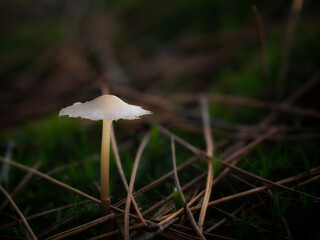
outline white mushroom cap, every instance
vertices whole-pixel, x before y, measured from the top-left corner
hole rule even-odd
[[[119,98],[113,95],[103,95],[91,101],[83,103],[77,102],[72,105],[62,109],[59,113],[59,117],[60,116],[66,115],[70,117],[79,117],[88,119],[93,120],[107,120],[130,119],[136,119],[140,116],[148,114],[152,114],[152,112],[145,110],[140,107],[135,105],[131,105],[126,103]]]

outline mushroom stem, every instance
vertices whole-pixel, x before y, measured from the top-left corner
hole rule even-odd
[[[101,187],[100,186],[101,203],[102,211],[103,215],[107,215],[111,213],[110,193],[109,188],[109,167],[110,149],[110,145],[111,127],[112,121],[110,120],[103,120],[102,133],[101,157],[100,181]]]

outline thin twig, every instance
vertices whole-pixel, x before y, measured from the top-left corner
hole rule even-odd
[[[176,166],[176,161],[175,146],[173,137],[171,137],[171,143],[172,157],[174,172],[174,174],[176,185],[181,196],[182,201],[184,206],[185,206],[185,211],[186,211],[192,226],[195,231],[201,239],[206,239],[197,225],[191,211],[190,210],[184,196],[183,192],[181,188],[179,179]]]
[[[37,238],[27,221],[24,216],[15,203],[11,197],[5,189],[0,185],[0,191],[3,193],[10,203],[20,217],[23,223],[27,230],[29,235],[32,239],[37,240]]]
[[[129,213],[130,209],[131,201],[133,197],[132,195],[133,187],[137,171],[138,167],[141,157],[143,151],[150,138],[150,133],[148,132],[144,137],[138,149],[135,159],[131,175],[130,182],[128,188],[128,192],[126,204],[125,208],[124,221],[124,236],[126,240],[128,240],[130,239],[129,230]],[[146,225],[145,221],[143,225],[146,226]],[[139,211],[138,211],[139,213],[141,212]]]

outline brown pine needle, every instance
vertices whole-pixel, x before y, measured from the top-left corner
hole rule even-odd
[[[11,160],[11,161],[8,160],[2,157],[0,157],[0,161],[6,163],[8,163],[13,166],[17,167],[26,171],[32,172],[32,173],[41,177],[53,183],[71,191],[75,193],[92,201],[100,204],[101,202],[101,201],[83,192],[68,185],[49,176],[48,175],[41,172],[32,168],[28,167],[24,165]]]
[[[40,232],[37,233],[37,234],[40,239],[44,239],[48,234],[49,236],[49,233],[55,230],[61,226],[61,225],[65,224],[73,219],[75,215],[73,212],[72,214],[71,214],[57,222],[56,222],[50,226],[44,229]]]
[[[288,239],[292,239],[292,235],[289,227],[287,223],[287,221],[284,215],[282,216],[282,220],[284,224],[288,238]]]
[[[218,211],[223,214],[235,221],[242,222],[243,222],[240,218],[235,216],[235,215],[231,213],[231,214],[227,212],[222,209],[218,208],[214,206],[210,206],[217,211]],[[259,230],[259,231],[268,232],[270,233],[270,231],[260,227],[252,223],[249,223],[249,225]]]
[[[138,239],[139,240],[150,240],[157,236],[157,235],[161,233],[167,228],[179,219],[177,218],[175,219],[173,219],[165,224],[161,226],[160,227],[157,231],[149,233],[144,234],[143,236]]]
[[[43,216],[59,211],[70,208],[74,206],[75,206],[87,203],[89,202],[89,200],[85,200],[85,201],[77,203],[65,205],[65,206],[55,208],[45,211],[33,214],[34,215],[25,216],[26,220],[30,220]],[[13,222],[3,225],[0,226],[0,230],[5,229],[9,227],[13,226],[17,223],[16,222]]]
[[[133,188],[134,183],[138,167],[141,157],[143,151],[150,138],[150,133],[148,132],[144,137],[138,149],[135,159],[131,175],[130,182],[128,188],[128,192],[126,204],[125,208],[124,221],[124,238],[127,240],[131,239],[130,238],[129,231],[129,214],[131,202],[132,197],[133,198],[132,194]],[[146,226],[146,225],[145,221],[143,225]]]
[[[121,231],[120,230],[117,230],[110,232],[100,235],[87,239],[89,240],[93,240],[108,239],[108,238],[116,235],[121,233]],[[134,230],[139,229],[145,226],[141,223],[139,223],[134,225],[133,225],[129,227],[129,230]]]
[[[272,187],[272,185],[266,185],[268,186],[264,186],[252,189],[235,194],[225,197],[211,201],[207,204],[210,206],[230,201],[239,198],[246,196],[264,191]],[[291,182],[297,181],[309,175],[310,174],[311,175],[318,174],[320,171],[320,167],[318,167],[311,170],[310,173],[302,173],[292,177],[289,177],[285,179],[275,182],[277,184],[287,184]],[[183,209],[180,209],[180,210],[168,216],[164,216],[159,219],[163,220],[163,221],[159,223],[161,225],[174,218],[178,217],[183,211]],[[192,212],[193,211],[199,211],[201,208],[201,206],[195,206],[190,208]],[[190,200],[189,205],[190,206],[195,202],[191,201]],[[201,193],[197,194],[200,195]],[[204,192],[203,190],[202,193]]]
[[[151,189],[157,185],[164,181],[170,177],[174,174],[172,170],[161,177],[157,179],[151,183],[145,186],[138,190],[134,193],[133,194],[134,197],[138,196],[147,191]],[[188,160],[177,167],[178,172],[179,171],[184,168],[195,162],[195,161],[199,159],[196,156],[192,157]],[[126,198],[124,199],[123,199],[114,204],[115,206],[119,206],[126,202]],[[143,215],[145,215],[144,213]]]
[[[185,207],[185,211],[186,211],[190,221],[193,228],[201,239],[206,239],[197,225],[188,205],[186,202],[183,192],[181,188],[179,179],[177,171],[176,162],[175,146],[173,137],[171,137],[171,143],[172,157],[174,172],[175,182],[179,192],[180,193],[183,204]]]
[[[225,160],[223,161],[230,161],[236,159],[240,158],[239,157],[249,153],[256,146],[264,140],[271,136],[275,131],[276,130],[272,129],[269,132],[263,135],[262,136],[238,151],[229,157]],[[182,145],[188,149],[201,157],[205,157],[206,160],[207,158],[207,154],[201,150],[195,147],[189,143],[170,132],[162,126],[158,126],[158,129],[163,133],[169,137],[172,137]],[[160,225],[164,224],[169,221],[178,216],[183,212],[183,209],[181,209],[169,216],[165,216],[163,221],[159,223]],[[205,190],[203,190],[193,199],[188,203],[189,208],[191,206],[202,197],[205,192]],[[221,179],[223,175],[221,174],[214,180],[215,184],[219,179]],[[224,174],[227,174],[228,169],[225,169]]]
[[[266,86],[269,91],[270,89],[270,84],[268,67],[267,60],[267,54],[266,47],[264,30],[261,18],[258,10],[256,6],[255,5],[251,7],[254,13],[256,21],[259,34],[260,51],[261,59],[261,64],[263,75],[263,77],[265,81],[265,88]]]
[[[11,193],[11,197],[14,197],[20,190],[29,180],[32,176],[33,174],[32,172],[28,172],[26,175],[15,188]],[[0,208],[0,212],[4,209],[9,202],[8,200],[5,200],[1,206]],[[33,167],[33,169],[37,170],[41,165],[41,163],[39,160]]]
[[[287,113],[302,116],[320,118],[320,112],[312,109],[308,109],[295,106],[291,106],[285,102],[281,103],[260,100],[246,97],[242,96],[236,96],[214,93],[210,93],[203,95],[206,96],[209,102],[215,102],[213,103],[228,105],[244,107],[249,107],[268,110],[273,111]],[[180,102],[182,103],[193,102],[196,97],[194,94],[183,93],[179,93],[169,97],[174,101]]]
[[[92,221],[76,227],[65,231],[50,237],[45,240],[55,240],[64,239],[71,236],[75,234],[77,234],[93,227],[101,224],[113,218],[121,216],[121,215],[113,213],[110,214],[102,217],[101,217]]]
[[[119,154],[116,140],[114,132],[114,128],[112,125],[111,132],[111,144],[113,152],[115,159],[115,160],[119,174],[122,181],[123,185],[126,189],[127,191],[128,186],[126,178],[124,173],[123,170],[121,163]]]
[[[315,198],[315,199],[320,201],[320,198],[314,197],[313,197],[309,194],[299,191],[295,191],[295,190],[282,185],[277,183],[261,177],[249,172],[237,167],[233,164],[230,164],[225,161],[222,161],[218,159],[216,160],[226,167],[231,168],[231,169],[250,177],[260,181],[266,184],[269,184],[288,191],[295,192],[310,197]],[[206,153],[192,145],[184,140],[183,140],[170,132],[166,129],[160,126],[158,126],[159,130],[165,134],[170,137],[174,137],[178,142],[179,139],[179,143],[184,146],[191,151],[200,156],[202,160],[208,161],[206,160],[211,159]],[[274,128],[273,128],[265,134],[261,136],[262,139],[266,138],[272,135],[277,132],[278,129]]]
[[[123,184],[127,192],[128,192],[128,186],[123,170],[121,163],[119,154],[115,137],[113,128],[112,127],[111,134],[111,142],[114,155],[116,162],[116,166],[117,164],[118,171],[123,182]],[[145,226],[147,226],[147,224],[140,211],[138,205],[135,200],[133,196],[132,199],[132,203],[140,220],[144,225]]]
[[[283,105],[287,105],[288,106],[303,96],[319,83],[320,79],[320,73],[318,72],[312,76],[309,80],[290,95],[282,102]],[[259,123],[257,127],[260,128],[268,126],[271,123],[275,120],[278,115],[278,113],[276,112],[272,112],[269,114],[260,122]]]
[[[203,226],[208,205],[208,201],[209,202],[212,189],[212,184],[214,176],[213,161],[213,157],[214,145],[211,133],[211,128],[209,114],[207,99],[206,98],[202,96],[200,101],[201,105],[201,110],[203,122],[204,132],[207,150],[206,152],[209,158],[208,163],[207,161],[208,168],[208,172],[206,186],[203,200],[202,207],[200,213],[198,222],[198,226],[201,232],[203,231]]]
[[[293,0],[292,6],[291,7],[290,14],[286,28],[285,33],[282,51],[281,61],[280,66],[278,78],[277,89],[277,97],[279,98],[283,96],[286,85],[286,78],[288,70],[290,58],[290,54],[293,46],[295,29],[297,24],[302,7],[303,3],[303,0]]]
[[[155,204],[151,207],[142,213],[144,216],[149,214],[151,213],[160,207],[164,204],[166,203],[164,202],[171,200],[174,196],[172,192],[165,200],[162,200]],[[189,182],[190,183],[185,184],[182,188],[183,191],[187,189],[195,184],[196,184],[206,176],[206,173],[203,173]],[[192,199],[191,201],[196,201],[199,199],[197,198],[196,200]],[[183,211],[183,209],[181,209],[178,211]]]
[[[33,240],[37,240],[37,238],[27,221],[24,216],[15,203],[11,197],[5,189],[0,185],[0,191],[3,193],[10,203],[20,217],[29,235]]]
[[[235,194],[225,197],[209,202],[209,206],[211,206],[225,202],[226,202],[239,198],[246,196],[263,191],[264,191],[272,187],[271,185],[266,185],[268,186],[264,186],[253,189]],[[291,177],[275,182],[277,184],[285,184],[289,183],[293,181],[296,181],[308,175],[307,173],[304,173]],[[319,173],[320,168],[314,168],[310,174],[316,174],[318,171]],[[200,210],[200,206],[196,206],[191,208],[192,211],[196,211]],[[294,191],[296,190],[292,189],[290,189]]]
[[[320,175],[317,175],[313,177],[302,182],[297,185],[298,188],[299,186],[299,188],[309,184],[320,179]]]
[[[206,236],[210,239],[214,239],[231,240],[235,240],[232,238],[220,235],[208,233],[207,232],[203,232],[204,235]],[[192,230],[188,227],[186,227],[182,225],[177,224],[173,224],[173,228],[174,227],[181,229],[181,231],[189,231]],[[170,227],[170,230],[174,229]]]
[[[227,218],[226,217],[222,219],[218,222],[213,225],[204,232],[207,232],[208,233],[214,230],[223,224],[227,221]],[[244,204],[231,213],[231,217],[235,216],[238,212],[239,212],[246,206],[248,202]]]

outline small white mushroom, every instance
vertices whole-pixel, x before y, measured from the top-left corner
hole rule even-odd
[[[93,100],[88,102],[82,103],[77,102],[72,105],[62,109],[59,113],[59,116],[79,117],[92,120],[103,120],[102,140],[101,151],[101,167],[100,171],[101,183],[100,189],[101,201],[102,210],[104,215],[111,214],[111,208],[109,186],[109,167],[110,143],[111,125],[113,120],[124,119],[136,119],[143,115],[152,114],[150,111],[142,109],[141,107],[135,105],[131,105],[126,103],[119,98],[113,95],[103,95]]]
[[[135,105],[131,105],[126,103],[119,98],[113,95],[103,95],[91,101],[83,103],[78,103],[80,102],[75,103],[71,106],[64,108],[60,111],[59,116],[67,115],[70,117],[79,117],[88,119],[93,120],[107,120],[130,119],[137,119],[142,115],[151,114],[151,112],[143,109],[140,107]]]

